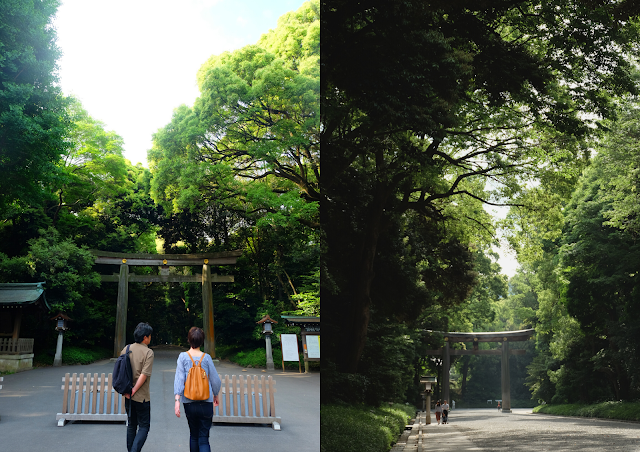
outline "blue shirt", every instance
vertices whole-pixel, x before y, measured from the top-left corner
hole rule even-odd
[[[189,371],[193,366],[190,356],[187,352],[181,352],[177,361],[177,365],[174,382],[174,395],[181,395],[181,403],[189,403],[194,401],[184,396],[185,380]],[[213,395],[217,395],[219,393],[221,386],[221,380],[216,370],[211,357],[205,353],[199,358],[192,358],[197,364],[199,360],[203,360],[201,366],[205,371],[208,377],[210,393],[209,398],[205,401],[209,402],[213,402]]]

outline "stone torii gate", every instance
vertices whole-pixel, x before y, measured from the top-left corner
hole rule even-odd
[[[126,344],[126,326],[128,302],[128,282],[202,282],[203,316],[203,329],[205,333],[205,341],[204,346],[205,352],[215,358],[215,343],[212,298],[212,283],[233,282],[234,276],[211,274],[211,265],[234,265],[241,254],[241,250],[213,253],[189,254],[157,254],[123,253],[90,250],[95,257],[95,264],[112,264],[120,266],[119,274],[101,275],[101,282],[118,282],[116,325],[114,344],[114,357],[118,356]],[[160,266],[167,271],[157,275],[143,275],[129,274],[130,265],[145,266]],[[168,273],[169,266],[195,266],[202,265],[202,274],[190,275],[172,275]]]
[[[450,401],[449,394],[449,381],[450,359],[450,355],[502,355],[501,367],[502,391],[502,413],[511,413],[510,391],[509,356],[517,354],[525,354],[526,350],[521,350],[509,349],[509,342],[518,341],[527,341],[535,332],[534,328],[525,330],[497,332],[450,332],[448,333],[440,332],[444,337],[444,347],[439,350],[427,350],[426,355],[439,355],[443,357],[442,398],[444,400]],[[501,349],[493,350],[478,350],[478,342],[498,342],[502,343]],[[452,342],[473,342],[473,348],[469,350],[461,350],[451,349],[449,344]]]

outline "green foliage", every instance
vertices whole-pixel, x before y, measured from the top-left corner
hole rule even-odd
[[[319,79],[317,65],[319,60],[318,1],[306,3],[298,12],[282,17],[277,28],[264,37],[259,44],[211,57],[199,70],[198,79],[201,94],[192,108],[182,106],[175,110],[171,123],[154,135],[154,145],[149,153],[150,165],[153,173],[152,190],[154,198],[166,211],[175,213],[196,207],[201,200],[224,204],[227,209],[249,213],[259,226],[283,227],[293,221],[318,225],[318,190],[319,171]]]
[[[67,135],[69,149],[59,164],[58,177],[51,185],[51,192],[56,194],[57,202],[49,208],[53,213],[53,222],[56,223],[63,212],[76,213],[86,208],[96,208],[96,204],[127,192],[129,182],[127,178],[127,168],[123,155],[123,139],[113,132],[104,131],[104,124],[91,118],[78,100],[71,97],[68,111],[72,124]]]
[[[415,407],[401,404],[384,404],[376,408],[368,406],[321,405],[321,428],[322,432],[320,450],[324,452],[387,452],[402,432],[408,420],[414,417],[416,412]]]
[[[366,378],[366,383],[363,400],[365,404],[374,405],[381,401],[392,402],[407,402],[419,404],[419,397],[416,390],[415,383],[417,356],[417,349],[420,336],[402,324],[371,324],[367,344],[360,365],[360,371]]]
[[[70,365],[81,364],[83,365],[90,364],[96,361],[110,358],[112,355],[112,351],[108,349],[99,347],[93,347],[89,349],[72,346],[64,345],[62,351],[62,361],[63,365]],[[34,357],[34,362],[38,365],[52,365],[55,354],[55,350],[37,352]]]
[[[636,402],[610,401],[591,405],[577,404],[571,404],[551,405],[547,404],[538,406],[533,409],[533,413],[539,413],[557,415],[621,420],[632,421],[640,421],[640,403]]]
[[[65,110],[66,102],[57,83],[56,66],[60,53],[57,47],[55,29],[52,24],[59,2],[55,0],[34,1],[30,0],[3,1],[0,5],[0,86],[0,216],[4,216],[33,202],[47,198],[46,184],[56,179],[58,173],[56,165],[68,146],[65,137],[68,120]]]
[[[99,275],[93,271],[94,256],[87,251],[77,246],[69,239],[62,239],[56,229],[40,230],[40,237],[29,241],[29,254],[24,257],[18,257],[10,259],[0,254],[0,266],[7,271],[2,274],[3,282],[30,282],[45,281],[48,300],[53,309],[69,310],[73,308],[74,304],[84,298],[89,290],[99,285]]]
[[[620,119],[607,121],[608,132],[603,133],[597,145],[598,154],[580,177],[555,186],[546,181],[530,193],[529,202],[540,210],[523,214],[518,221],[522,227],[517,239],[520,243],[520,258],[527,261],[528,283],[539,304],[528,304],[536,312],[534,323],[538,333],[537,346],[538,355],[529,367],[529,383],[535,399],[549,403],[590,403],[605,400],[634,400],[640,392],[638,377],[640,365],[636,357],[640,329],[637,324],[638,312],[638,285],[635,279],[637,266],[637,237],[633,210],[636,146],[636,100],[620,101]],[[512,211],[512,220],[524,213]],[[551,199],[557,199],[554,207],[546,203]],[[546,211],[552,212],[545,220]]]
[[[266,368],[266,351],[264,347],[250,351],[245,350],[233,353],[230,349],[225,347],[220,356],[226,358],[235,363],[243,367],[262,368]],[[282,368],[282,350],[278,348],[272,348],[272,357],[275,369]],[[285,361],[285,369],[299,369],[298,362],[294,361]],[[300,353],[300,363],[304,368],[304,357],[302,353]]]
[[[277,28],[268,32],[261,37],[258,45],[271,52],[288,63],[290,69],[297,70],[302,74],[318,78],[320,69],[319,59],[320,51],[320,21],[319,0],[312,0],[304,3],[297,11],[287,13],[279,18]]]

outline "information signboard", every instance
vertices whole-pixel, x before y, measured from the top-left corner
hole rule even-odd
[[[320,335],[306,335],[307,353],[308,358],[320,358]]]
[[[299,361],[298,342],[296,334],[281,334],[280,337],[282,348],[282,361]]]

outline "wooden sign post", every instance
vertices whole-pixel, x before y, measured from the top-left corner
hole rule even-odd
[[[282,350],[282,364],[283,372],[285,371],[284,364],[285,361],[298,361],[299,365],[299,372],[302,373],[298,348],[298,342],[296,334],[281,334],[280,339]]]

